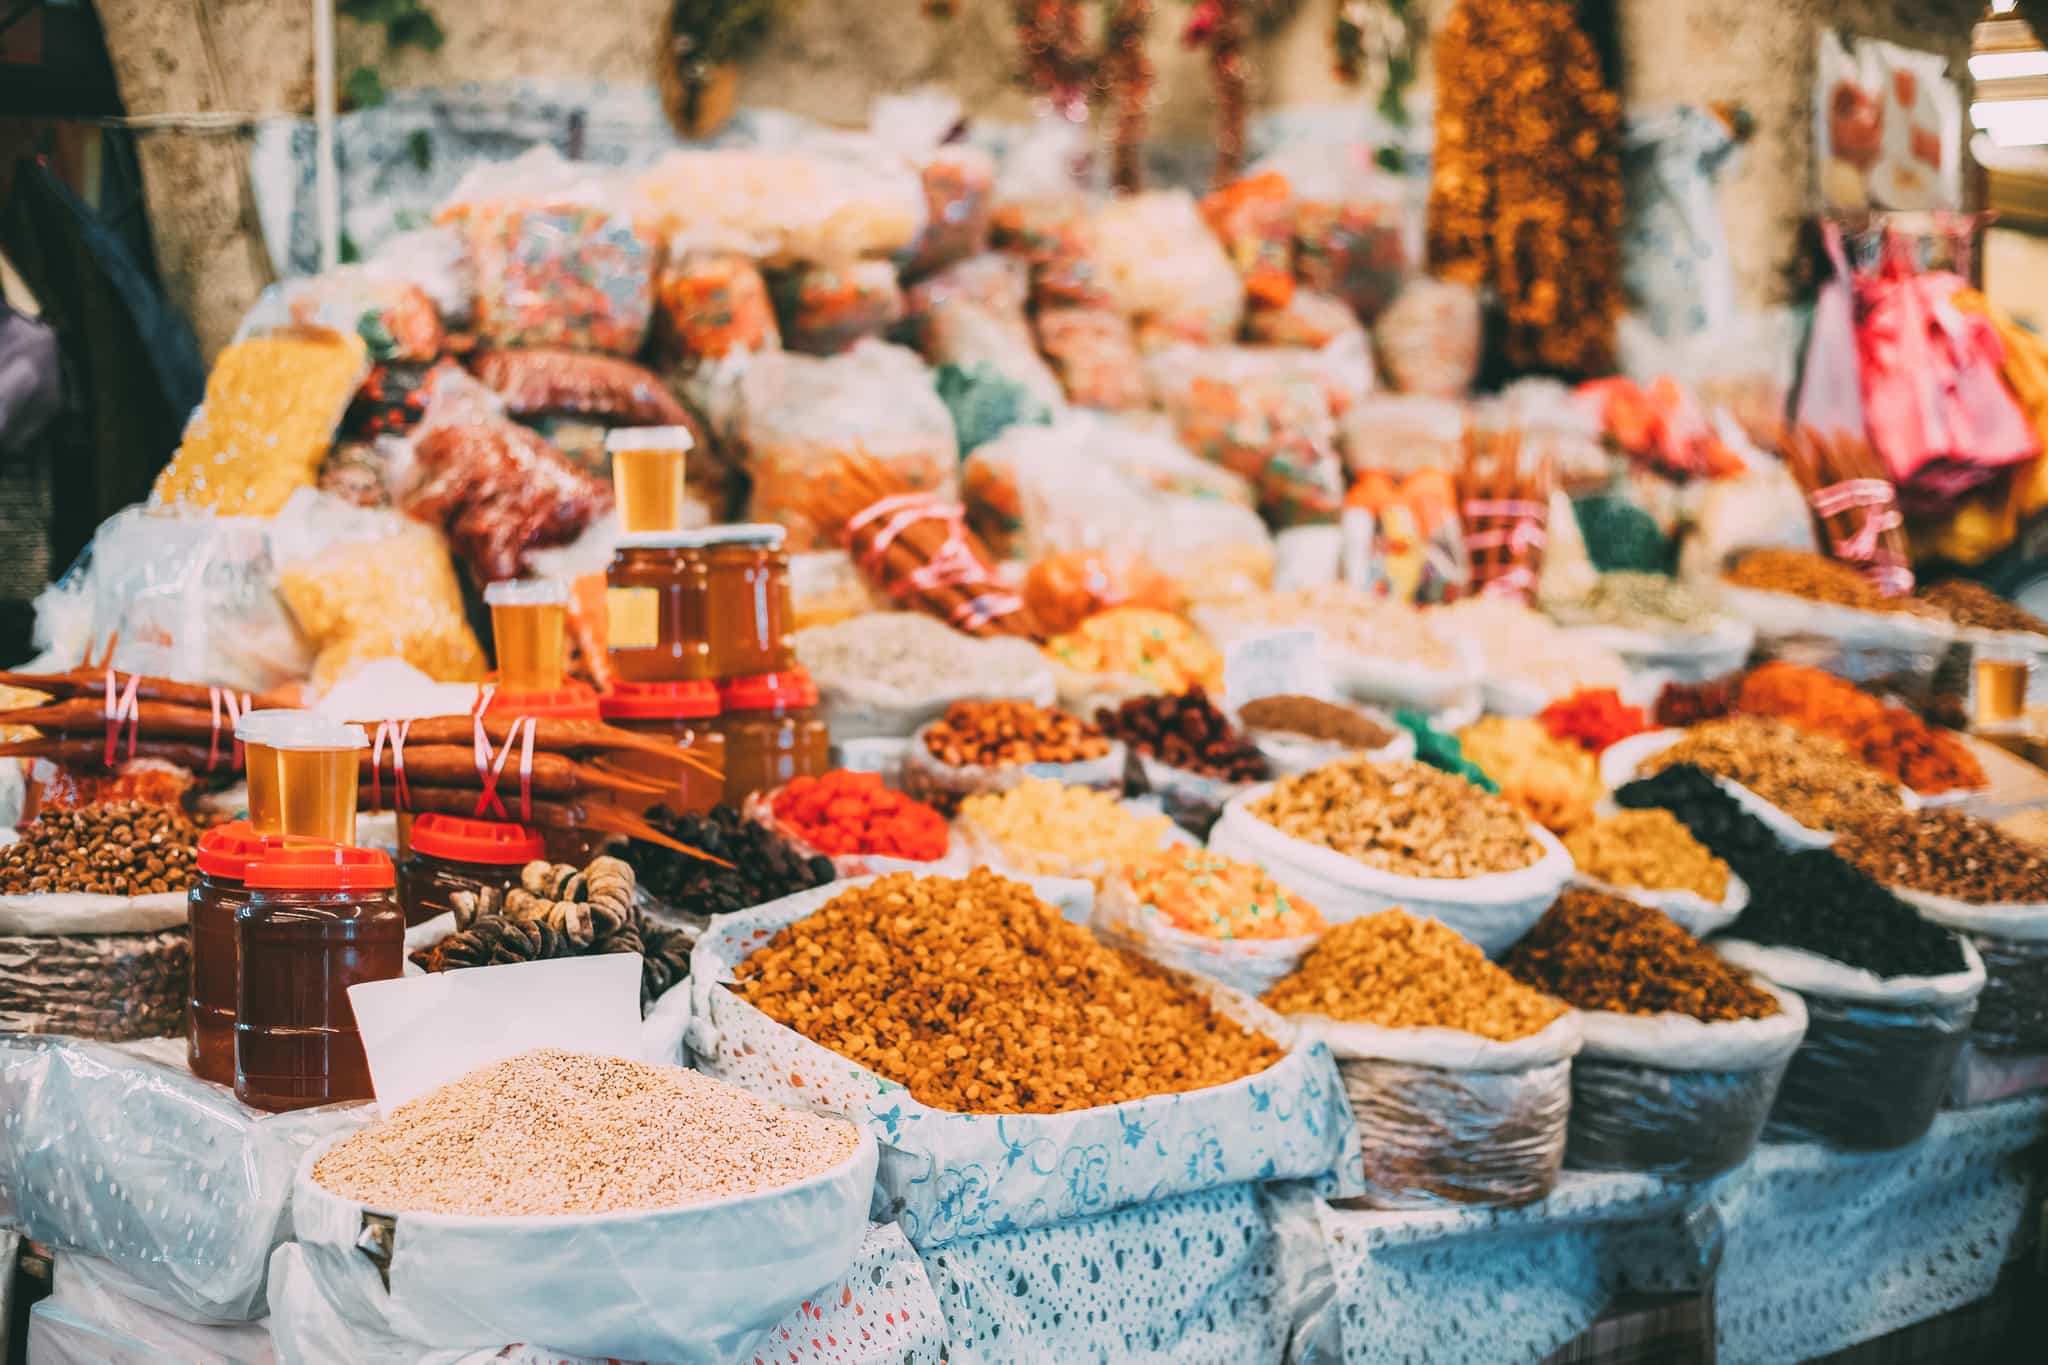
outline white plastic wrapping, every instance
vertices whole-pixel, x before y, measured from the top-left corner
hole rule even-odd
[[[1276,939],[1218,939],[1198,935],[1168,924],[1147,909],[1124,876],[1112,875],[1106,879],[1101,895],[1096,899],[1092,927],[1103,941],[1134,950],[1168,967],[1209,977],[1255,1000],[1295,969],[1320,936],[1315,934]]]
[[[1164,812],[1181,828],[1200,838],[1205,837],[1218,819],[1225,804],[1255,784],[1229,780],[1168,765],[1147,754],[1133,750],[1127,765],[1126,791],[1133,796],[1156,796]]]
[[[2048,1055],[2048,904],[1979,905],[1892,885],[1887,888],[1928,919],[1963,934],[1980,954],[1987,975],[1971,1030],[1970,1047],[1985,1054]]]
[[[1215,852],[1264,866],[1273,877],[1315,903],[1333,925],[1394,906],[1441,921],[1492,954],[1502,951],[1526,933],[1574,876],[1570,855],[1556,837],[1532,822],[1527,827],[1543,854],[1526,868],[1459,879],[1437,879],[1397,875],[1379,870],[1326,847],[1285,835],[1253,814],[1248,807],[1272,790],[1266,783],[1230,801],[1209,840]]]
[[[1357,1149],[1329,1052],[1253,1001],[1212,983],[1205,986],[1220,1011],[1290,1047],[1285,1057],[1264,1072],[1223,1085],[1060,1114],[971,1115],[937,1109],[912,1099],[904,1089],[778,1024],[729,990],[733,968],[779,929],[809,915],[847,888],[844,883],[802,893],[722,919],[699,941],[692,962],[693,1018],[690,1049],[700,1069],[762,1095],[851,1114],[871,1128],[881,1145],[875,1216],[898,1221],[914,1245],[927,1251],[965,1237],[1054,1225],[1183,1194],[1257,1180],[1281,1180],[1337,1174],[1336,1193],[1356,1194]]]
[[[834,1168],[791,1185],[672,1209],[588,1215],[482,1217],[413,1212],[385,1215],[322,1188],[311,1174],[327,1143],[305,1154],[294,1184],[294,1230],[309,1276],[345,1317],[422,1346],[486,1349],[528,1340],[573,1353],[643,1360],[721,1363],[799,1304],[843,1275],[865,1234],[876,1159],[875,1142],[864,1128],[857,1149]],[[366,1243],[389,1258],[381,1271]]]
[[[1768,1127],[1773,1139],[1823,1142],[1855,1150],[1883,1150],[1906,1145],[1925,1134],[1947,1095],[1957,1059],[1986,980],[1984,963],[1967,940],[1961,940],[1966,969],[1939,977],[1882,977],[1797,949],[1723,938],[1712,945],[1727,960],[1800,994],[1808,1012],[1808,1029],[1787,1070]]]
[[[1568,636],[1619,656],[1634,674],[1654,672],[1666,680],[1693,683],[1719,678],[1742,668],[1755,644],[1756,630],[1748,621],[1730,619],[1718,622],[1706,630],[1661,632],[1612,626],[1565,626]]]
[[[936,758],[925,744],[929,722],[913,734],[905,756],[901,784],[904,792],[951,815],[967,795],[1008,790],[1031,778],[1119,793],[1123,788],[1126,753],[1124,745],[1114,740],[1103,757],[1068,763],[1028,763],[997,765],[949,765]]]
[[[1566,1144],[1571,1059],[1582,1045],[1577,1017],[1569,1013],[1533,1036],[1505,1043],[1445,1028],[1395,1029],[1310,1016],[1295,1019],[1312,1027],[1336,1055],[1365,1156],[1366,1203],[1378,1208],[1411,1209],[1527,1203],[1547,1195],[1560,1173]]]
[[[191,1313],[173,1313],[137,1298],[138,1281],[111,1263],[89,1255],[63,1251],[54,1258],[52,1293],[35,1311],[51,1314],[43,1326],[48,1335],[31,1354],[39,1365],[44,1361],[104,1365],[117,1360],[156,1361],[167,1357],[216,1365],[269,1365],[275,1359],[267,1319],[254,1322],[199,1321]],[[68,1349],[89,1339],[93,1345],[87,1354]]]
[[[840,136],[816,139],[794,147],[743,149],[690,149],[671,152],[640,177],[635,187],[642,221],[694,243],[751,242],[766,265],[837,264],[867,256],[888,255],[910,246],[926,223],[926,201],[918,173],[906,160],[867,140]]]
[[[214,1321],[245,1321],[263,1314],[265,1268],[272,1248],[291,1234],[289,1205],[292,1177],[301,1153],[315,1140],[355,1128],[367,1117],[363,1106],[335,1106],[269,1116],[239,1104],[228,1089],[198,1080],[182,1067],[150,1060],[144,1051],[76,1040],[0,1034],[0,1222],[19,1224],[38,1241],[103,1258],[127,1275],[135,1299],[181,1316]]]
[[[1780,1013],[1763,1019],[1706,1022],[1682,1015],[1634,1016],[1603,1012],[1580,1012],[1583,1048],[1572,1064],[1572,1097],[1566,1164],[1573,1169],[1631,1171],[1685,1181],[1705,1180],[1740,1165],[1753,1150],[1767,1120],[1785,1070],[1807,1027],[1806,1010],[1796,994],[1759,981],[1779,1001]]]
[[[1731,870],[1726,891],[1717,904],[1694,892],[1682,890],[1615,886],[1581,873],[1576,878],[1577,884],[1600,893],[1656,909],[1696,938],[1705,939],[1725,929],[1737,919],[1749,903],[1749,890],[1746,883]]]
[[[1760,643],[1770,644],[1792,639],[1820,639],[1846,650],[1889,651],[1905,654],[1938,656],[1955,639],[1956,629],[1947,619],[1900,612],[1874,612],[1811,600],[1784,593],[1735,586],[1724,582],[1719,585],[1720,600],[1731,614],[1751,624]]]

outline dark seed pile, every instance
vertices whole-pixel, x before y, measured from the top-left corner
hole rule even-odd
[[[1803,950],[1882,977],[1940,975],[1963,970],[1966,964],[1957,935],[1920,917],[1916,911],[1829,850],[1812,850],[1783,856],[1744,873],[1751,890],[1750,904],[1727,931],[1728,937]]]
[[[711,916],[734,912],[834,881],[836,873],[829,857],[800,855],[786,840],[733,810],[721,807],[706,815],[676,816],[658,807],[648,817],[657,828],[682,843],[731,864],[730,870],[638,839],[628,843],[624,857],[638,875],[640,885],[669,908],[682,913]]]
[[[1690,765],[1677,765],[1629,783],[1614,792],[1615,803],[1628,809],[1667,809],[1689,828],[1694,837],[1747,881],[1751,863],[1774,859],[1782,853],[1781,843],[1768,827],[1747,811],[1703,771]]]

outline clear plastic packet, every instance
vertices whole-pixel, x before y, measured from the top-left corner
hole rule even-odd
[[[905,292],[907,329],[923,348],[922,330],[932,313],[957,304],[975,307],[1005,318],[1022,318],[1031,296],[1030,266],[1018,255],[990,252],[963,259],[911,285]]]
[[[1172,969],[1207,977],[1256,999],[1294,970],[1319,936],[1315,934],[1277,939],[1225,939],[1204,937],[1178,928],[1148,909],[1123,875],[1108,875],[1096,900],[1090,924],[1097,937],[1110,944],[1134,950]]]
[[[1482,310],[1478,294],[1466,286],[1419,276],[1410,280],[1375,322],[1374,331],[1380,363],[1390,383],[1400,393],[1447,399],[1461,398],[1468,393],[1478,372],[1482,338]]]
[[[1180,610],[1180,595],[1170,580],[1137,551],[1080,549],[1051,552],[1032,562],[1025,575],[1022,589],[1026,604],[1042,629],[1049,634],[1062,634],[1079,626],[1084,619],[1116,606],[1140,606],[1167,612]]]
[[[945,144],[923,157],[918,168],[926,206],[926,223],[900,258],[905,276],[921,276],[987,250],[992,219],[995,171],[993,159],[983,150],[962,144]]]
[[[1565,1165],[1573,1170],[1628,1171],[1688,1182],[1707,1180],[1741,1165],[1754,1149],[1768,1119],[1787,1065],[1806,1031],[1806,1009],[1797,995],[1759,981],[1780,1003],[1780,1013],[1763,1019],[1708,1023],[1682,1015],[1631,1016],[1600,1012],[1580,1012],[1583,1047],[1572,1063],[1572,1097]]]
[[[316,689],[323,692],[365,662],[382,658],[400,658],[437,681],[481,681],[489,664],[466,618],[461,592],[444,540],[432,529],[394,513],[338,507],[329,499],[306,493],[287,506],[276,529],[278,593],[315,656],[311,677]]]
[[[951,816],[966,797],[985,792],[1003,792],[1034,778],[1106,792],[1122,792],[1125,762],[1125,746],[1112,740],[1108,753],[1098,758],[1069,763],[1033,763],[998,765],[950,765],[933,755],[924,741],[929,721],[914,732],[904,758],[900,787],[907,794]],[[1052,866],[1021,869],[1036,875],[1076,875]]]
[[[1268,172],[1243,178],[1210,193],[1201,200],[1201,213],[1223,245],[1255,308],[1286,309],[1294,297],[1294,241],[1295,215],[1291,187],[1284,175]]]
[[[366,265],[379,278],[407,283],[421,289],[431,300],[445,328],[466,329],[473,319],[476,285],[474,268],[461,233],[449,227],[424,226],[393,234],[378,244]]]
[[[1049,307],[1041,309],[1035,320],[1038,344],[1058,375],[1067,399],[1081,407],[1115,411],[1147,407],[1151,400],[1151,390],[1130,323],[1120,313],[1108,308]]]
[[[1507,1207],[1542,1199],[1555,1185],[1565,1156],[1573,1058],[1581,1046],[1577,1018],[1569,1014],[1533,1036],[1506,1044],[1441,1028],[1391,1029],[1312,1016],[1293,1016],[1294,1022],[1307,1024],[1332,1048],[1364,1149],[1366,1191],[1360,1202],[1373,1208],[1419,1210],[1463,1206]]]
[[[959,457],[952,417],[934,389],[929,373],[913,351],[867,338],[842,355],[818,358],[782,353],[762,354],[741,378],[742,409],[740,433],[753,483],[748,520],[784,525],[792,551],[822,548],[830,542],[809,516],[810,484],[847,454],[857,452],[884,463],[918,490],[951,494]]]
[[[110,1042],[183,1033],[190,963],[188,933],[181,927],[157,932],[102,934],[0,935],[0,1031],[38,1034],[55,1033]]]
[[[220,352],[208,377],[205,399],[188,420],[180,446],[152,485],[151,504],[219,515],[267,516],[277,511],[295,490],[312,485],[347,408],[369,369],[367,348],[358,334],[321,328],[293,327],[243,337]]]
[[[420,286],[392,276],[373,265],[347,265],[313,276],[281,282],[267,287],[238,327],[234,341],[298,326],[359,335],[369,358],[375,364],[397,361],[424,363],[434,361],[446,345],[446,332],[433,299]]]
[[[444,359],[431,365],[408,362],[392,362],[372,367],[350,401],[338,430],[341,438],[367,442],[381,436],[401,436],[410,432],[423,418],[437,382],[451,372],[460,372],[453,361]]]
[[[551,347],[631,355],[639,352],[652,312],[656,238],[636,226],[623,190],[589,167],[574,165],[543,145],[509,162],[479,166],[467,174],[436,213],[436,222],[462,233],[475,270],[474,331],[485,344],[498,347]]]
[[[1712,945],[1727,960],[1800,994],[1808,1015],[1807,1031],[1785,1074],[1766,1130],[1774,1140],[1818,1141],[1849,1150],[1890,1150],[1916,1141],[1927,1132],[1943,1102],[1986,979],[1984,964],[1965,942],[1965,970],[1940,977],[1883,979],[1803,951],[1722,937]]]
[[[1340,421],[1340,441],[1347,468],[1356,476],[1373,471],[1402,476],[1420,470],[1456,471],[1460,461],[1469,415],[1465,404],[1449,399],[1413,394],[1374,394],[1346,410]]]
[[[474,380],[454,375],[438,384],[428,414],[413,436],[413,468],[395,500],[409,514],[445,530],[451,545],[483,583],[518,577],[530,550],[569,543],[612,502],[612,488],[574,466],[539,435],[505,417],[496,396]]]
[[[1022,307],[1001,310],[968,297],[950,297],[928,306],[920,331],[920,350],[935,367],[953,366],[970,373],[981,365],[1020,387],[1031,402],[1031,415],[1053,416],[1065,411],[1066,399],[1059,380],[1041,355]]]
[[[903,319],[905,306],[893,263],[880,260],[864,260],[837,265],[805,267],[769,276],[769,291],[777,306],[778,322],[785,347],[793,351],[820,356],[841,354],[864,337],[881,335]]]
[[[657,316],[655,330],[655,353],[662,362],[693,367],[698,363],[780,347],[780,336],[766,283],[756,263],[741,251],[691,247],[676,243],[656,277]]]
[[[1332,380],[1292,357],[1321,354],[1244,348],[1201,349],[1181,347],[1151,357],[1146,368],[1182,442],[1195,453],[1251,481],[1260,511],[1268,523],[1279,527],[1336,522],[1347,486],[1336,442],[1339,388]]]
[[[1294,290],[1287,304],[1275,306],[1253,306],[1245,320],[1245,339],[1262,345],[1319,349],[1341,340],[1352,339],[1360,346],[1366,345],[1366,331],[1349,305],[1335,296],[1303,288]]]
[[[1205,222],[1193,197],[1184,190],[1163,190],[1118,197],[1098,208],[1093,219],[1094,251],[1117,309],[1140,323],[1149,319],[1176,320],[1179,327],[1200,329],[1213,344],[1235,336],[1243,316],[1245,285]]]
[[[1028,266],[1032,302],[1040,308],[1065,307],[1104,309],[1116,307],[1107,274],[1097,256],[1097,238],[1084,201],[1077,195],[1055,194],[1039,197],[999,202],[992,217],[990,247],[1018,257]]]
[[[1370,160],[1368,149],[1355,145],[1334,156],[1328,148],[1306,142],[1294,144],[1254,164],[1252,175],[1284,175],[1293,194],[1294,275],[1307,288],[1341,297],[1367,321],[1378,315],[1419,260],[1414,247],[1408,191],[1400,180],[1378,169]]]
[[[818,136],[790,146],[737,149],[689,149],[670,152],[635,179],[633,191],[639,221],[662,241],[679,235],[692,243],[746,243],[764,266],[783,268],[804,264],[839,264],[897,253],[912,245],[926,223],[926,196],[918,172],[898,154],[859,137]]]
[[[523,349],[487,351],[472,361],[472,372],[502,398],[509,414],[517,417],[586,416],[625,426],[692,426],[690,415],[655,373],[631,361],[597,353],[560,350]]]

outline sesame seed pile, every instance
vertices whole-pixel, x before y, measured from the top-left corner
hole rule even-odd
[[[838,1165],[855,1151],[858,1131],[846,1121],[787,1108],[693,1071],[555,1050],[537,1050],[473,1072],[394,1110],[388,1117],[337,1144],[316,1162],[311,1177],[324,1189],[381,1211],[489,1215],[575,1215],[673,1208],[795,1183]]]

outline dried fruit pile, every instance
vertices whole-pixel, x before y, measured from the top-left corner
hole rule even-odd
[[[1198,686],[1176,696],[1154,694],[1128,699],[1115,708],[1098,710],[1095,723],[1104,733],[1171,767],[1232,782],[1255,782],[1267,777],[1267,764],[1258,750]]]
[[[930,862],[945,856],[949,834],[944,816],[930,806],[883,786],[879,774],[833,770],[820,777],[799,776],[773,796],[771,804],[776,818],[819,851],[831,856],[867,854]]]
[[[197,828],[178,810],[134,800],[47,810],[20,828],[18,841],[0,850],[0,894],[88,892],[127,896],[187,891],[196,878]]]
[[[1319,844],[1374,868],[1398,875],[1435,878],[1464,878],[1525,868],[1543,858],[1543,846],[1530,834],[1525,817],[1511,805],[1462,779],[1415,762],[1378,763],[1355,757],[1281,779],[1268,794],[1250,804],[1249,813],[1292,837]]]
[[[1680,818],[1663,809],[1625,810],[1569,835],[1564,841],[1580,873],[1612,886],[1653,891],[1687,891],[1718,905],[1727,895],[1731,870],[1689,831]]]
[[[775,1020],[909,1090],[912,1097],[933,1107],[975,1113],[1057,1113],[1219,1085],[1266,1070],[1284,1055],[1275,1042],[1228,1019],[1174,974],[1134,954],[1107,947],[1018,884],[980,868],[963,880],[894,875],[842,892],[817,912],[782,929],[735,969],[735,992]]]
[[[1641,1015],[1679,1013],[1707,1022],[1770,1017],[1780,1012],[1777,1000],[1656,910],[1587,890],[1567,891],[1528,934],[1512,948],[1500,964],[1520,981],[1556,996],[1578,1009]]]
[[[959,701],[949,706],[942,718],[925,729],[924,746],[933,757],[950,766],[1001,766],[1040,763],[1068,763],[1103,757],[1110,752],[1110,743],[1096,727],[1065,711],[1018,701]]]
[[[1984,820],[1949,810],[1902,814],[1849,831],[1833,848],[1837,854],[1879,882],[1975,904],[2032,905],[2048,904],[2048,851],[2013,837]]]
[[[1678,743],[1645,761],[1644,770],[1653,773],[1678,764],[1689,764],[1739,784],[1808,828],[1832,831],[1848,830],[1862,821],[1895,813],[1903,808],[1898,788],[1835,741],[1762,716],[1736,716],[1695,726]]]
[[[829,857],[801,855],[785,838],[723,806],[707,814],[676,817],[659,808],[648,815],[654,826],[683,844],[721,861],[726,867],[639,840],[629,841],[623,855],[647,892],[677,912],[709,916],[730,913],[830,882],[837,876]]]

